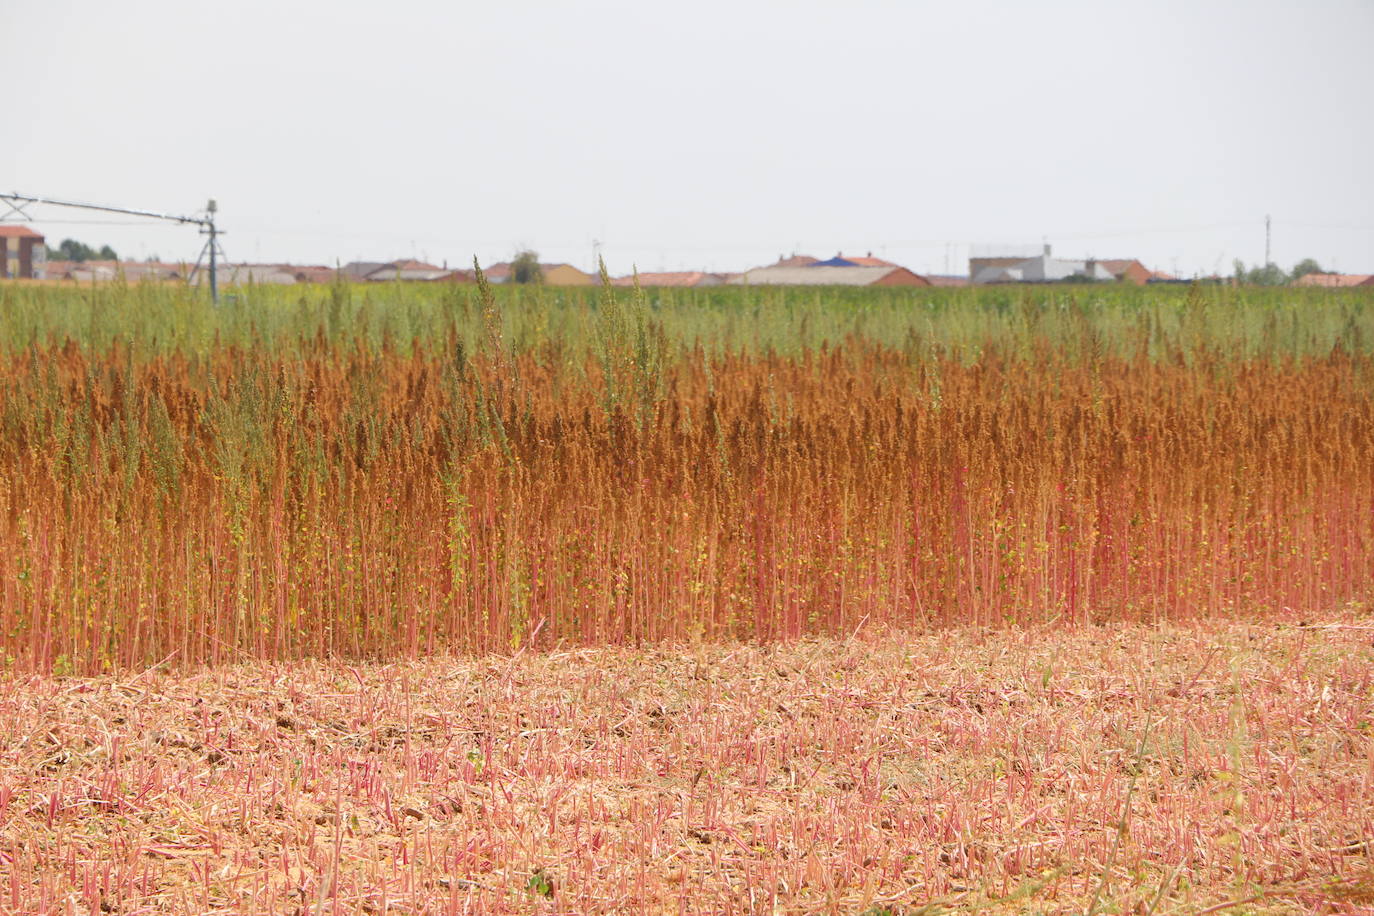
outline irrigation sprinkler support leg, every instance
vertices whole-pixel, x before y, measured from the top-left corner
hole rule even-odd
[[[217,241],[217,231],[212,217],[208,231],[209,264],[208,269],[212,305],[218,306],[219,302],[217,278],[217,259],[216,255]]]

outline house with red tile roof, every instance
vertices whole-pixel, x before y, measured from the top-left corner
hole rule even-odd
[[[324,266],[314,265],[303,265],[281,264],[279,267],[285,272],[291,273],[298,283],[329,283],[334,281],[337,273],[335,269]]]
[[[1374,286],[1374,275],[1362,274],[1312,273],[1305,275],[1294,282],[1294,286],[1332,288],[1346,288],[1368,286]]]
[[[969,259],[971,283],[978,285],[992,283],[1115,281],[1143,285],[1155,278],[1155,274],[1136,259],[1066,259],[1053,257],[1051,246],[1044,243],[1041,253],[1023,257],[1017,249],[1027,250],[1026,246],[975,246],[975,254]]]
[[[363,281],[371,274],[387,265],[383,262],[353,261],[342,266],[339,271],[346,279],[354,281]]]
[[[25,225],[0,225],[0,278],[41,279],[45,277],[46,248],[43,235]]]
[[[541,282],[548,286],[584,286],[593,285],[598,282],[593,276],[564,263],[540,263]],[[511,262],[500,262],[484,269],[483,272],[489,283],[505,283],[510,282],[512,267]]]
[[[725,281],[722,275],[700,271],[682,271],[678,272],[647,272],[637,274],[640,287],[702,287],[723,285]],[[611,281],[613,286],[624,287],[634,286],[635,275],[616,278]]]
[[[870,251],[866,256],[843,256],[848,260],[859,266],[879,266],[894,267],[899,266],[892,262],[880,258],[874,257]]]
[[[1097,259],[1096,263],[1103,267],[1119,281],[1131,283],[1137,285],[1145,285],[1155,274],[1136,259]]]
[[[446,268],[412,259],[403,259],[385,264],[364,276],[368,282],[405,281],[430,281],[438,279],[452,272]]]
[[[68,279],[84,282],[97,282],[110,281],[122,277],[126,282],[137,283],[145,280],[156,281],[181,279],[186,265],[165,262],[100,260],[93,259],[84,261],[50,261],[49,278]]]
[[[45,267],[45,277],[49,279],[70,279],[73,268],[79,265],[79,262],[64,260],[58,260],[54,261],[47,261]]]
[[[865,256],[844,255],[838,252],[833,258],[823,261],[815,261],[810,266],[856,266],[879,267],[898,267],[895,263],[874,257],[871,251]]]
[[[903,267],[863,266],[839,266],[815,264],[803,267],[783,267],[773,266],[751,270],[728,280],[731,285],[832,286],[882,287],[887,286],[932,286],[929,280]]]

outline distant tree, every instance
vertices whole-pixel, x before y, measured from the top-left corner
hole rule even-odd
[[[1271,263],[1262,267],[1256,266],[1247,269],[1242,261],[1238,259],[1234,261],[1235,278],[1237,282],[1250,285],[1267,286],[1279,286],[1287,284],[1290,280],[1289,275],[1276,265]]]
[[[108,245],[103,246],[99,251],[81,242],[69,238],[63,240],[56,249],[50,249],[50,254],[53,259],[80,262],[91,260],[117,260],[117,253]]]
[[[542,272],[537,253],[530,250],[525,250],[518,253],[511,263],[511,282],[522,284],[538,283],[542,281]]]
[[[1319,274],[1325,272],[1316,260],[1311,258],[1307,258],[1298,262],[1294,267],[1290,275],[1292,280],[1296,281],[1302,277],[1311,274]]]
[[[96,252],[88,246],[73,239],[62,239],[56,251],[57,259],[80,262],[95,258]]]

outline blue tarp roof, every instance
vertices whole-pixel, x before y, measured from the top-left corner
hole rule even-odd
[[[828,260],[815,262],[807,266],[816,267],[828,266],[845,267],[855,267],[860,265],[855,262],[837,256]]]

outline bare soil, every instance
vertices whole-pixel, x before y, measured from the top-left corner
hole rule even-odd
[[[1374,620],[1349,615],[1319,623],[1242,623],[926,633],[879,631],[785,645],[615,648],[355,665],[243,666],[188,673],[162,669],[97,679],[6,676],[0,683],[0,910],[7,913],[958,912],[1374,912]]]

